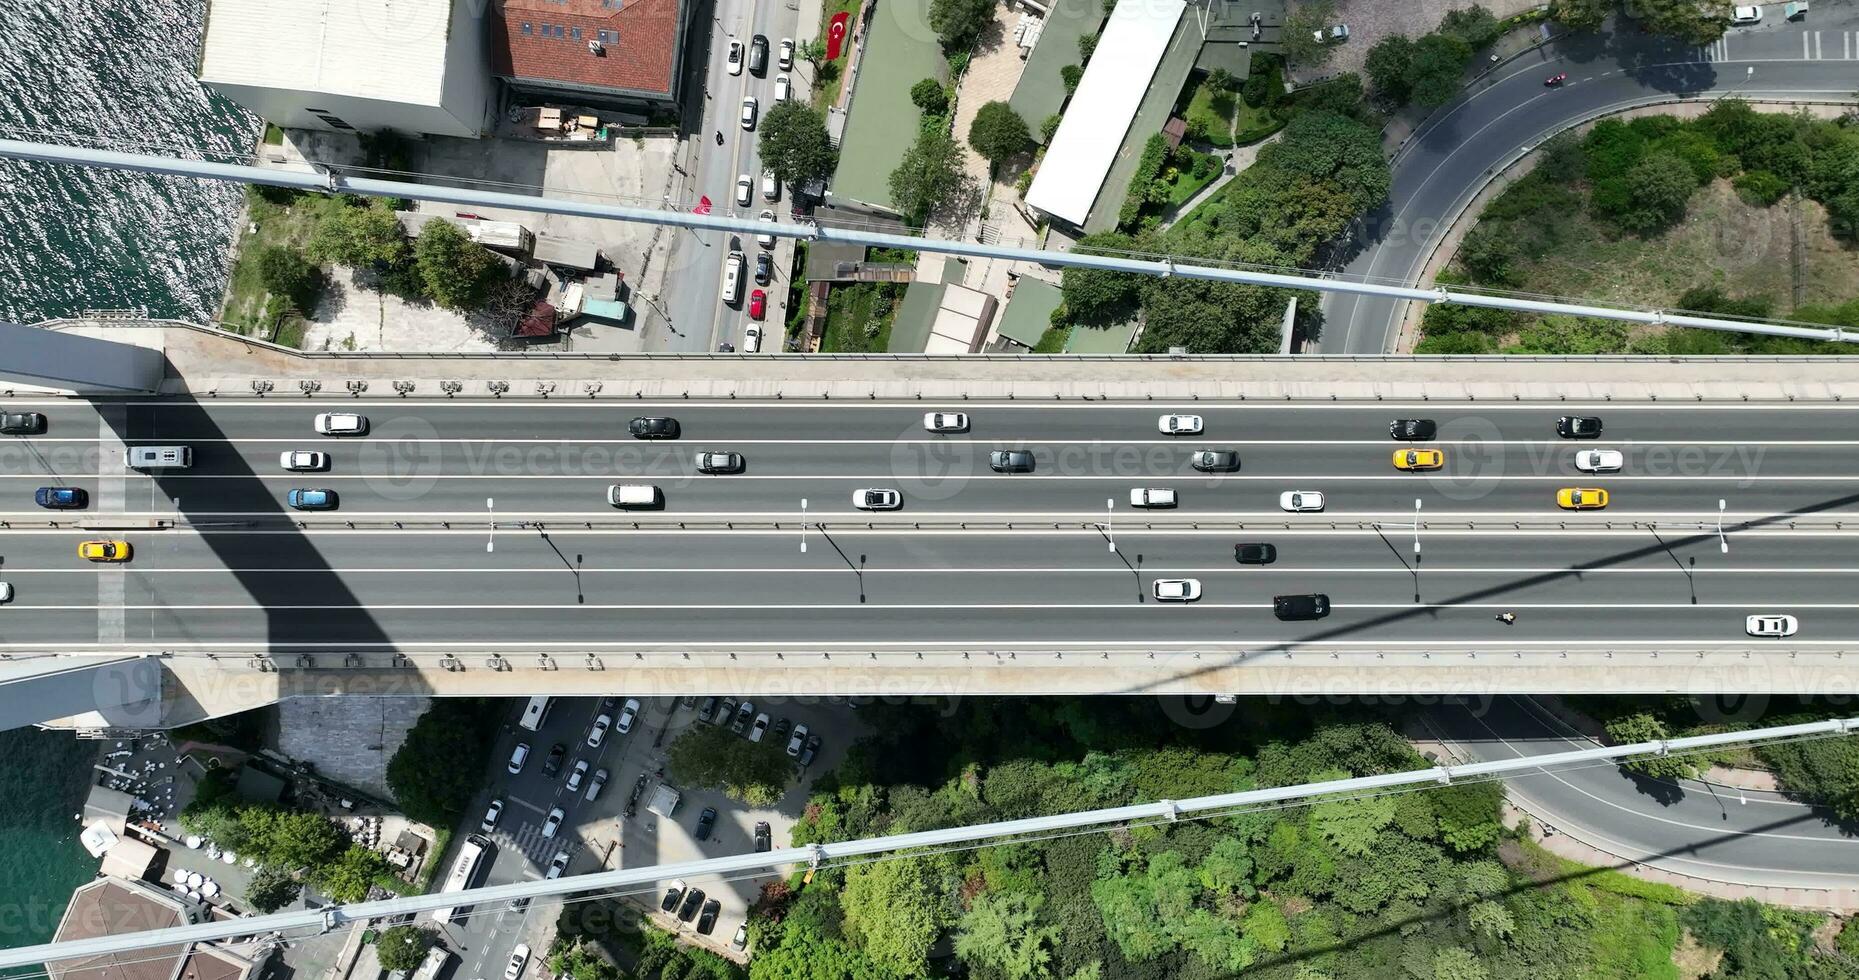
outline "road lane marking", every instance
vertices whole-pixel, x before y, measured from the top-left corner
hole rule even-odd
[[[440,572],[447,574],[567,574],[570,569],[560,564],[529,567],[387,566],[345,567],[328,566],[280,567],[225,566],[128,568],[130,575],[235,574],[414,574]],[[1216,565],[1183,565],[1151,560],[1144,563],[1144,572],[1187,572],[1255,577],[1295,574],[1362,574],[1412,577],[1412,569],[1402,564],[1349,566],[1294,566],[1280,560],[1266,572],[1234,561]],[[1423,566],[1421,576],[1457,575],[1549,574],[1681,576],[1685,574],[1661,554],[1641,559],[1654,565],[1643,568],[1560,566]],[[848,574],[847,566],[746,566],[741,564],[696,566],[574,566],[574,571],[583,574],[661,575],[670,574]],[[951,566],[861,566],[865,575],[1025,573],[1047,575],[1131,575],[1130,569],[1120,565],[1091,568],[1071,566],[1040,567],[1006,564],[959,567]],[[1743,567],[1687,569],[1692,575],[1724,577],[1761,574],[1814,575],[1859,575],[1859,567]],[[9,561],[7,571],[19,573],[87,575],[95,570],[81,567],[37,567]]]
[[[543,603],[487,604],[482,603],[300,604],[214,603],[188,604],[125,604],[122,609],[217,611],[221,610],[312,611],[337,610],[393,611],[458,610],[516,610],[787,611],[851,610],[856,611],[992,610],[997,611],[1164,609],[1271,610],[1271,602],[1223,602],[1203,600],[1187,603],[1148,601],[1016,603],[887,603],[881,602],[807,603]],[[1793,610],[1859,610],[1859,603],[1745,600],[1736,602],[1667,602],[1645,603],[1568,602],[1369,603],[1359,602],[1332,603],[1332,612],[1391,610],[1407,612],[1497,609],[1506,610],[1689,610],[1730,609],[1745,611],[1758,604]],[[25,611],[51,611],[90,608],[81,606],[15,604],[8,608]]]
[[[1600,400],[1556,399],[1490,404],[1484,402],[1398,399],[1339,402],[1327,398],[1304,400],[1191,399],[1121,399],[1039,402],[1035,401],[958,397],[942,398],[836,400],[760,399],[580,401],[557,399],[524,400],[419,398],[397,399],[324,399],[310,402],[260,398],[215,398],[209,405],[186,399],[147,399],[108,403],[114,405],[213,412],[223,405],[303,414],[303,441],[326,445],[338,440],[312,432],[311,415],[334,401],[342,406],[397,409],[438,408],[460,413],[520,410],[580,411],[592,414],[612,413],[617,425],[622,414],[629,420],[642,410],[731,409],[753,414],[772,410],[869,412],[873,407],[907,409],[919,414],[935,410],[968,411],[981,406],[994,411],[1039,412],[1088,410],[1166,414],[1171,404],[1204,416],[1225,412],[1352,411],[1380,413],[1404,407],[1456,415],[1548,411],[1558,415],[1583,410],[1599,413],[1638,411],[1694,413],[1698,411],[1747,412],[1752,406],[1762,410],[1859,412],[1859,405],[1844,402],[1752,401],[1630,403]],[[8,404],[69,409],[74,405],[70,398],[9,399]],[[1683,66],[1684,61],[1644,68]]]

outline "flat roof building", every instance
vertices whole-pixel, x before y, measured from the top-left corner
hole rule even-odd
[[[279,127],[350,132],[390,131],[473,138],[482,134],[493,110],[493,86],[487,70],[483,5],[470,0],[209,0],[198,75],[203,83]]]
[[[694,0],[504,0],[491,6],[491,70],[517,92],[531,97],[594,105],[631,106],[646,110],[675,108]]]

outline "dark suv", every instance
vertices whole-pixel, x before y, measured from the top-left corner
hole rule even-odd
[[[1390,423],[1389,430],[1391,438],[1398,440],[1432,440],[1437,432],[1435,421],[1428,419],[1397,419]]]
[[[994,471],[1004,473],[1028,473],[1034,470],[1034,459],[1031,451],[1021,450],[998,450],[990,453],[990,466]]]
[[[35,503],[41,507],[51,509],[81,509],[87,504],[87,492],[81,488],[65,487],[40,487],[35,492]]]
[[[1578,439],[1598,438],[1602,431],[1602,420],[1597,417],[1575,417],[1565,416],[1557,419],[1556,432],[1561,438]]]
[[[681,430],[676,418],[662,417],[643,417],[633,419],[629,425],[629,432],[633,437],[641,439],[677,439]]]
[[[551,778],[560,774],[567,750],[564,743],[556,743],[551,749],[543,765],[543,771],[544,775]]]
[[[25,413],[0,413],[0,433],[15,435],[28,435],[40,433],[45,429],[46,419],[44,415],[35,412]]]
[[[766,70],[769,51],[769,43],[767,37],[757,33],[752,39],[749,52],[748,67],[749,72],[758,77],[764,75]]]
[[[1241,543],[1235,545],[1235,559],[1237,563],[1262,565],[1274,563],[1277,556],[1275,545],[1268,543]]]
[[[1305,620],[1320,619],[1327,615],[1330,607],[1329,597],[1324,594],[1305,594],[1299,595],[1275,596],[1273,602],[1274,614],[1281,620]]]

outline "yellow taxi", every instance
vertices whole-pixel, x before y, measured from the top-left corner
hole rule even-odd
[[[1444,460],[1443,451],[1435,449],[1407,449],[1394,451],[1392,460],[1396,469],[1408,471],[1434,470],[1442,467]]]
[[[1564,488],[1557,491],[1556,499],[1559,506],[1564,509],[1576,510],[1605,508],[1609,502],[1609,495],[1606,490],[1597,488]]]
[[[77,549],[77,554],[81,558],[95,562],[118,562],[130,560],[131,555],[131,545],[125,540],[93,540],[82,542]]]

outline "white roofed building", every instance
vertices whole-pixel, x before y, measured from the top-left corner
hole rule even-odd
[[[486,47],[484,5],[470,0],[210,0],[198,74],[203,83],[280,127],[348,132],[384,131],[475,138],[487,130],[494,97]]]
[[[1143,0],[1118,3],[1106,23],[1078,86],[1049,145],[1025,199],[1029,205],[1069,225],[1082,228],[1099,195],[1186,8],[1185,0]]]

